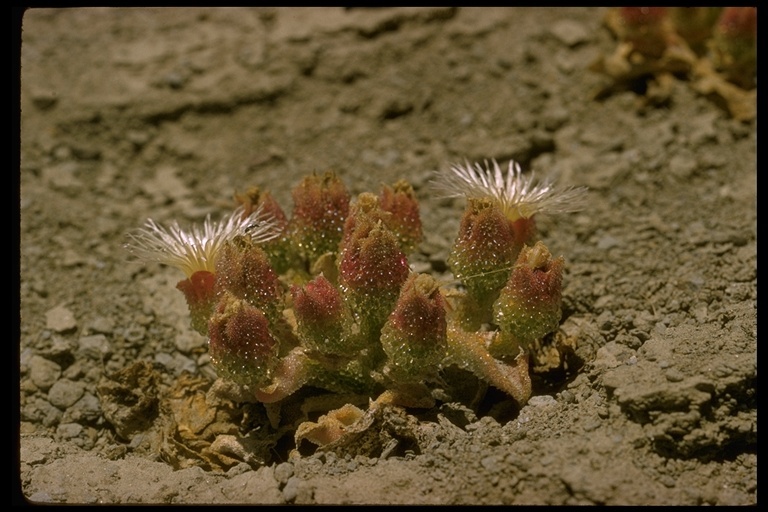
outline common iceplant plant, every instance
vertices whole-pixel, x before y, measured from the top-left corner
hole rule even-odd
[[[418,203],[412,186],[404,180],[382,187],[378,194],[362,193],[353,200],[339,177],[331,172],[306,176],[293,190],[293,210],[290,219],[268,192],[255,186],[235,198],[241,204],[218,224],[207,218],[202,226],[185,231],[174,222],[168,228],[148,219],[143,228],[131,233],[126,247],[139,258],[179,267],[186,275],[176,286],[186,297],[194,330],[207,337],[211,363],[219,375],[244,387],[256,401],[275,404],[308,385],[339,393],[356,393],[403,406],[430,407],[435,403],[430,391],[442,382],[441,370],[453,364],[511,396],[521,407],[530,397],[529,355],[535,343],[558,328],[561,315],[561,284],[564,259],[553,257],[542,242],[536,240],[535,217],[540,213],[563,213],[579,209],[585,188],[556,189],[550,181],[536,183],[512,161],[505,173],[494,160],[480,164],[453,165],[448,172],[436,174],[435,185],[449,196],[466,196],[466,206],[447,262],[460,286],[451,289],[428,274],[412,272],[407,258],[423,237]]]
[[[610,55],[600,55],[589,68],[613,79],[595,93],[595,98],[604,98],[617,90],[628,89],[645,92],[642,104],[663,104],[669,101],[676,78],[688,80],[695,91],[725,107],[734,119],[750,121],[756,118],[757,53],[757,9],[753,6],[721,7],[634,7],[613,7],[606,10],[605,23],[617,39],[618,44]]]

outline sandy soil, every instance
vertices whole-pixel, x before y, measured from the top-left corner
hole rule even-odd
[[[738,122],[682,79],[674,82],[667,102],[645,106],[636,91],[619,91],[598,102],[591,99],[607,79],[588,70],[590,63],[616,46],[598,10],[581,8],[247,9],[115,9],[29,10],[23,19],[20,198],[20,490],[27,501],[45,503],[698,504],[755,504],[757,499],[756,312],[756,122]],[[240,452],[242,462],[225,469],[168,461],[168,449],[138,429],[125,439],[106,418],[102,379],[142,360],[150,363],[161,396],[182,378],[213,379],[204,339],[190,329],[176,269],[131,263],[122,247],[126,233],[149,218],[190,222],[227,212],[234,193],[254,184],[267,187],[288,211],[291,189],[307,172],[335,170],[354,195],[406,177],[418,191],[427,235],[415,262],[446,281],[445,259],[461,214],[461,202],[437,199],[428,182],[432,172],[464,160],[512,159],[564,185],[589,186],[589,207],[580,213],[540,219],[541,236],[552,252],[566,258],[563,332],[579,341],[568,371],[538,375],[530,404],[517,411],[493,389],[475,409],[461,402],[442,403],[432,411],[406,410],[420,437],[409,445],[398,439],[380,454],[295,452],[286,440],[257,456]]]

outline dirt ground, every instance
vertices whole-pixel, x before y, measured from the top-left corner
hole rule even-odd
[[[607,79],[587,68],[617,44],[603,24],[603,10],[588,8],[281,8],[129,9],[31,9],[24,14],[21,59],[20,272],[20,490],[26,500],[37,503],[198,503],[743,505],[757,502],[756,290],[756,122],[734,121],[718,103],[697,93],[684,79],[675,80],[666,101],[644,105],[638,90],[619,90],[596,102],[592,97]],[[441,403],[432,411],[406,410],[422,436],[417,443],[378,454],[301,452],[278,444],[258,461],[241,452],[242,462],[224,470],[171,464],[141,432],[124,440],[106,418],[99,382],[139,361],[151,362],[162,395],[182,376],[213,380],[204,338],[191,330],[176,268],[130,262],[123,246],[126,234],[150,217],[159,221],[200,222],[209,212],[217,219],[233,206],[232,194],[254,184],[268,188],[288,212],[291,188],[308,172],[334,170],[354,195],[406,177],[419,196],[426,235],[414,264],[448,281],[445,261],[463,206],[461,201],[437,198],[429,179],[453,162],[511,159],[563,185],[590,187],[585,211],[539,219],[540,235],[554,255],[565,255],[563,332],[579,341],[569,371],[538,376],[530,403],[518,411],[493,388],[476,408],[460,402]]]

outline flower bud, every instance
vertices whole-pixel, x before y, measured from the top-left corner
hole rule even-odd
[[[413,274],[404,284],[394,310],[389,317],[382,330],[381,341],[384,350],[388,357],[388,369],[391,375],[398,380],[412,381],[435,374],[445,355],[446,349],[446,304],[435,279],[426,274]]]
[[[713,28],[720,15],[722,8],[716,7],[670,7],[669,12],[675,31],[689,44],[691,48],[699,53],[703,47],[706,40],[711,36]]]
[[[397,237],[403,251],[407,254],[412,252],[422,240],[422,226],[419,211],[419,206],[412,187],[406,180],[398,180],[393,187],[384,186],[379,197],[379,204],[381,209],[392,214],[387,222],[387,226]]]
[[[217,283],[223,289],[228,291],[237,298],[245,300],[255,307],[259,308],[273,321],[281,312],[281,287],[276,273],[270,264],[268,256],[262,248],[253,244],[245,236],[226,242],[222,248],[216,264]]]
[[[288,222],[285,213],[276,201],[268,191],[262,191],[259,187],[253,186],[248,188],[244,194],[239,194],[235,193],[234,199],[243,206],[242,219],[244,220],[251,215],[256,212],[273,219],[275,229],[282,230],[286,227]]]
[[[288,235],[299,255],[311,265],[318,257],[327,252],[337,253],[344,223],[349,213],[350,196],[345,186],[333,172],[326,172],[322,177],[314,174],[305,178],[292,192],[294,203],[293,215],[288,226]]]
[[[722,71],[727,79],[745,89],[753,89],[755,85],[757,44],[757,11],[755,7],[725,7],[714,30],[711,47],[714,64],[716,68]]]
[[[203,335],[207,335],[208,323],[216,304],[217,294],[216,296],[215,285],[216,280],[214,274],[204,270],[193,273],[189,278],[178,282],[176,288],[183,292],[187,303],[191,318],[191,325],[196,331]]]
[[[455,277],[463,282],[469,294],[482,304],[490,297],[492,302],[506,282],[513,263],[519,249],[512,226],[495,202],[489,199],[479,199],[469,198],[460,225],[458,235],[447,261]]]
[[[632,44],[633,49],[643,55],[654,58],[661,57],[668,45],[671,32],[668,18],[667,7],[621,7],[618,12],[621,21],[622,35],[623,40]]]
[[[343,253],[356,230],[358,224],[374,225],[381,221],[386,227],[392,214],[381,209],[379,198],[374,194],[367,192],[362,192],[357,198],[350,208],[350,212],[344,224],[342,239],[339,246],[340,253]]]
[[[224,292],[209,323],[209,352],[212,364],[221,377],[227,378],[243,385],[260,387],[270,380],[273,369],[277,366],[278,344],[270,332],[268,319],[263,312],[246,301],[235,297],[231,293]]]
[[[561,316],[562,273],[564,262],[562,257],[554,259],[542,242],[537,242],[532,248],[527,246],[522,249],[509,278],[493,307],[495,323],[501,328],[502,336],[497,337],[500,345],[494,348],[495,354],[514,355],[517,351],[516,342],[525,350],[530,349],[535,342],[547,334],[557,329]]]
[[[248,188],[244,194],[235,194],[235,200],[242,204],[244,218],[256,211],[260,217],[272,219],[273,229],[277,236],[260,244],[267,254],[272,265],[278,273],[284,273],[292,266],[295,255],[291,254],[290,244],[286,232],[288,221],[284,212],[278,203],[268,191],[263,191],[258,187],[253,186]]]
[[[350,355],[353,348],[347,343],[345,338],[350,320],[347,315],[339,290],[332,285],[323,275],[320,275],[302,287],[296,285],[292,286],[293,308],[297,324],[298,336],[304,346],[310,350],[323,354],[340,355]]]
[[[380,220],[375,223],[367,216],[357,216],[357,222],[344,247],[340,256],[339,273],[340,284],[345,300],[349,302],[355,318],[360,325],[363,336],[373,336],[378,339],[379,331],[397,299],[401,286],[405,281],[410,271],[406,257],[400,249],[397,239]]]

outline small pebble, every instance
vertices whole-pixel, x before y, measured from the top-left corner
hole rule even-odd
[[[63,423],[58,426],[56,430],[57,435],[61,437],[66,439],[70,439],[78,437],[83,431],[82,425],[75,423]]]
[[[291,503],[295,500],[298,495],[300,480],[297,476],[291,476],[287,481],[282,491],[283,497],[287,503]]]
[[[101,334],[110,334],[113,332],[115,325],[113,320],[107,317],[100,317],[95,318],[89,325],[89,329],[92,333]]]
[[[191,330],[185,330],[178,333],[175,338],[175,345],[178,350],[184,354],[191,354],[197,349],[204,348],[207,344],[207,338],[190,329]]]
[[[85,422],[89,423],[97,421],[102,415],[100,403],[97,397],[91,393],[85,392],[81,398],[77,402],[67,409],[61,421],[79,423]]]
[[[154,358],[156,362],[161,364],[164,366],[175,375],[180,375],[185,371],[192,373],[196,373],[197,369],[196,363],[191,359],[180,354],[171,355],[166,353],[157,353]]]
[[[589,32],[583,24],[572,20],[565,19],[554,23],[549,30],[559,41],[568,46],[572,47],[589,41]]]
[[[665,376],[669,382],[679,382],[685,379],[685,375],[675,368],[670,368],[665,372]]]
[[[51,361],[40,356],[35,355],[30,358],[28,367],[30,380],[40,389],[46,391],[58,380],[61,374],[61,369],[59,365]]]
[[[46,327],[51,330],[58,333],[64,333],[74,331],[77,327],[77,323],[74,314],[67,308],[63,306],[58,306],[46,312]]]
[[[292,477],[294,472],[294,468],[292,464],[287,462],[284,462],[277,465],[274,470],[274,476],[277,481],[282,485],[286,484],[291,477]]]
[[[73,405],[83,396],[84,390],[84,386],[81,382],[76,382],[66,379],[60,379],[52,385],[49,391],[48,396],[49,401],[55,406],[63,410]]]
[[[99,360],[108,355],[111,354],[111,349],[110,344],[107,339],[102,333],[94,335],[81,337],[78,342],[78,348],[77,353],[90,359]]]
[[[529,399],[528,405],[535,407],[545,407],[555,405],[556,401],[554,397],[549,395],[542,395],[538,396],[534,396]]]

